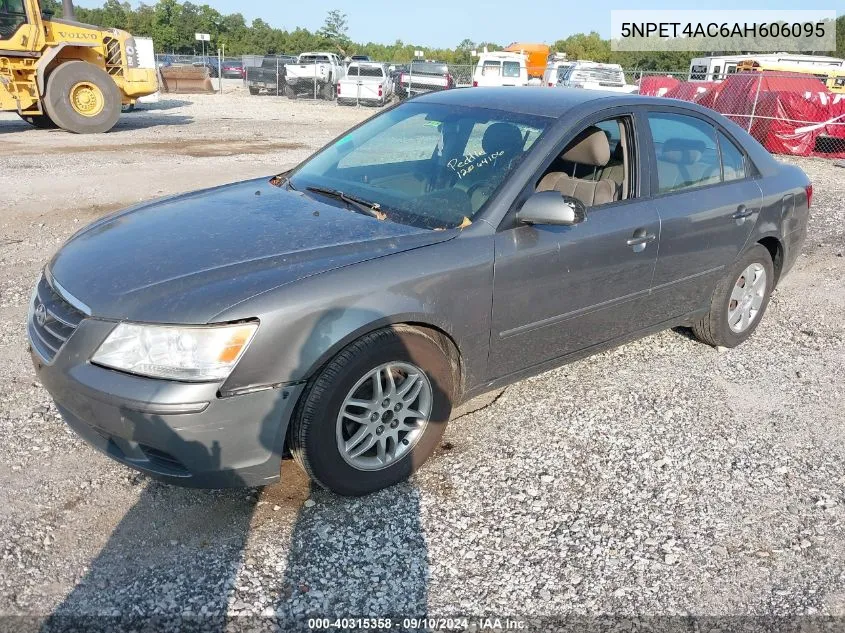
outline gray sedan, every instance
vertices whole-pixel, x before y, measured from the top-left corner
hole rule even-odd
[[[363,495],[406,478],[434,452],[455,407],[473,396],[673,325],[689,326],[705,344],[733,347],[746,340],[760,323],[773,289],[795,262],[806,233],[812,186],[801,169],[777,162],[740,127],[710,110],[679,101],[579,90],[504,89],[446,90],[406,102],[352,129],[289,173],[155,201],[106,217],[74,235],[48,263],[34,292],[27,325],[35,368],[68,424],[91,444],[122,463],[174,484],[203,487],[254,486],[278,480],[282,458],[290,454],[318,484],[344,495]]]

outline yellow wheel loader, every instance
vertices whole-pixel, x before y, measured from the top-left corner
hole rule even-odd
[[[133,105],[138,98],[156,92],[158,88],[156,69],[140,69],[134,40],[130,34],[116,29],[107,29],[75,22],[72,0],[63,0],[63,20],[42,12],[39,0],[0,0],[0,111],[12,111],[37,128],[58,127],[74,133],[101,133],[109,131],[118,121],[123,105]]]

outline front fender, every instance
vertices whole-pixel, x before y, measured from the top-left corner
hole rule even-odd
[[[493,234],[480,226],[481,231],[461,235],[455,239],[357,264],[307,278],[256,297],[221,314],[218,320],[229,321],[257,317],[261,323],[255,338],[223,388],[224,393],[274,384],[300,382],[308,379],[344,347],[366,333],[394,323],[417,323],[441,330],[451,338],[461,355],[465,386],[471,387],[484,379],[489,341],[493,274]]]

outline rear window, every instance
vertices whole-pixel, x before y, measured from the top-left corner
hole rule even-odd
[[[500,62],[498,61],[491,60],[483,62],[482,68],[482,76],[494,76],[498,77],[501,73]]]
[[[410,72],[414,74],[419,74],[438,75],[442,76],[448,74],[448,66],[442,63],[424,62],[413,62],[410,67]]]
[[[349,66],[347,73],[348,75],[365,77],[373,77],[384,78],[384,73],[382,67],[372,66],[360,66],[353,64]]]
[[[515,61],[505,61],[503,64],[503,77],[520,77],[520,63]]]
[[[299,57],[299,64],[325,63],[330,61],[329,56],[319,55],[304,55]]]

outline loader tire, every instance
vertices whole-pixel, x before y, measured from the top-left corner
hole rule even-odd
[[[58,127],[55,122],[46,115],[20,115],[23,120],[38,129],[55,129]]]
[[[47,114],[62,129],[79,134],[103,133],[112,129],[120,118],[122,102],[121,94],[116,84],[106,72],[98,67],[83,61],[72,61],[64,63],[51,72],[48,80],[44,105]]]

